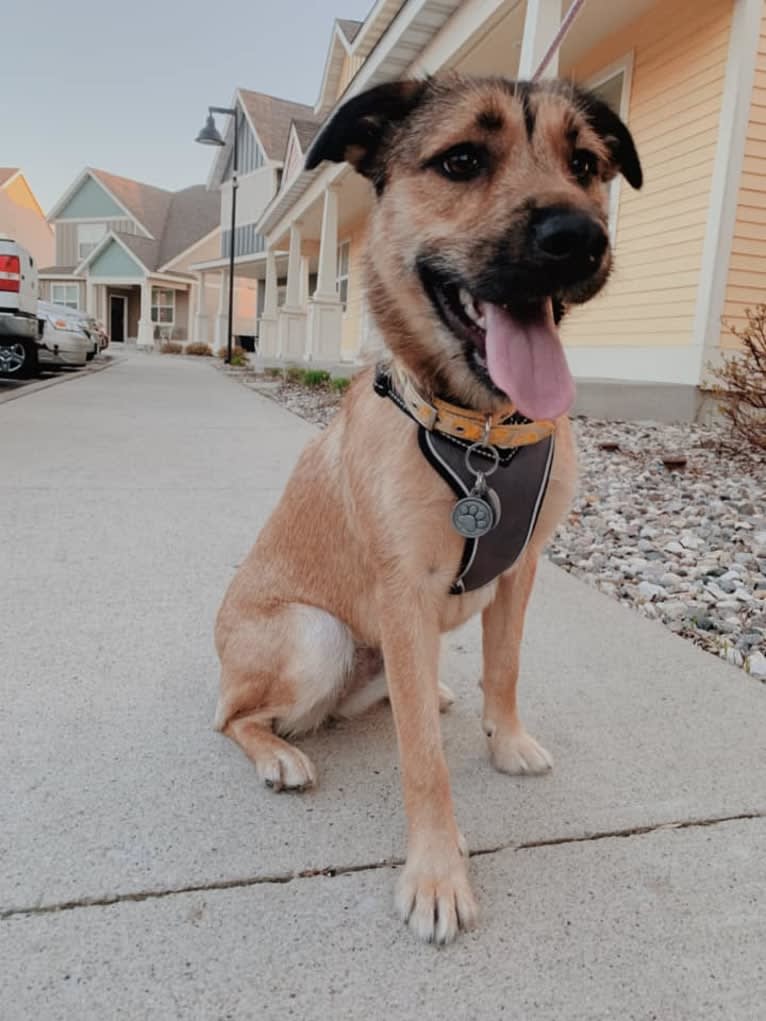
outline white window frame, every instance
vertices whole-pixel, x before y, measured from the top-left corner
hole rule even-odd
[[[337,251],[336,274],[336,290],[344,312],[347,311],[349,286],[350,256],[350,251],[351,243],[349,239],[339,243]],[[345,301],[342,296],[342,284],[345,283],[346,294]],[[343,269],[343,255],[345,252],[345,272]]]
[[[79,285],[76,283],[71,283],[51,282],[51,297],[50,299],[52,303],[68,307],[77,310],[79,307]],[[62,299],[58,297],[56,292],[63,288],[65,292],[74,292],[74,298],[66,297]]]
[[[629,113],[634,59],[634,51],[631,51],[602,69],[583,83],[588,90],[594,90],[621,74],[623,75],[622,89],[619,109],[615,111],[627,126]],[[618,220],[622,177],[618,174],[609,185],[609,231],[612,244],[616,241],[617,224]]]
[[[176,293],[174,289],[160,285],[152,285],[151,292],[151,322],[162,327],[168,327],[173,328],[175,324],[176,298]],[[161,319],[159,315],[160,309],[166,309],[171,308],[171,320]],[[157,299],[160,292],[171,295],[170,302],[165,301],[161,302]]]
[[[104,222],[81,222],[77,224],[77,234],[78,264],[88,257],[102,241],[107,232],[107,224]],[[100,232],[95,240],[82,240],[81,233],[90,229],[93,234],[100,227]]]

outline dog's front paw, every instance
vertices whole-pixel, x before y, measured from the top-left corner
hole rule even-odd
[[[553,765],[553,758],[541,745],[524,730],[520,729],[513,732],[496,730],[489,737],[490,755],[492,763],[498,771],[513,775],[537,775],[549,771]]]
[[[401,918],[421,940],[442,944],[452,942],[460,930],[471,930],[476,924],[478,911],[467,874],[466,859],[456,843],[447,850],[430,853],[423,851],[409,854],[396,892],[396,906]]]

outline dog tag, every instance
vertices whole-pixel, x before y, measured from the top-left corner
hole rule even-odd
[[[501,505],[496,492],[487,486],[484,476],[479,474],[471,493],[457,502],[452,513],[452,523],[458,533],[466,539],[478,539],[490,532],[499,522],[501,514]]]

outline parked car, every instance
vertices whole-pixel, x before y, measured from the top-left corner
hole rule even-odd
[[[43,326],[38,356],[40,364],[66,366],[83,366],[89,359],[89,354],[93,351],[94,343],[84,328],[81,314],[67,306],[59,305],[43,301],[38,301],[38,317]]]
[[[109,337],[103,323],[93,316],[85,314],[82,317],[83,328],[93,342],[93,346],[92,357],[109,347]]]
[[[32,376],[37,370],[40,333],[41,329],[37,315],[38,279],[33,257],[20,245],[8,237],[0,236],[0,377],[11,378]]]

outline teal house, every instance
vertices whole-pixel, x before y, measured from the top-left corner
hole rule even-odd
[[[219,295],[206,293],[208,286],[191,266],[217,254],[220,248],[219,195],[200,184],[174,193],[100,170],[86,167],[54,207],[48,217],[55,230],[56,262],[39,270],[41,298],[91,313],[105,324],[113,342],[134,341],[147,348],[162,340],[207,340],[208,307],[215,304]]]

